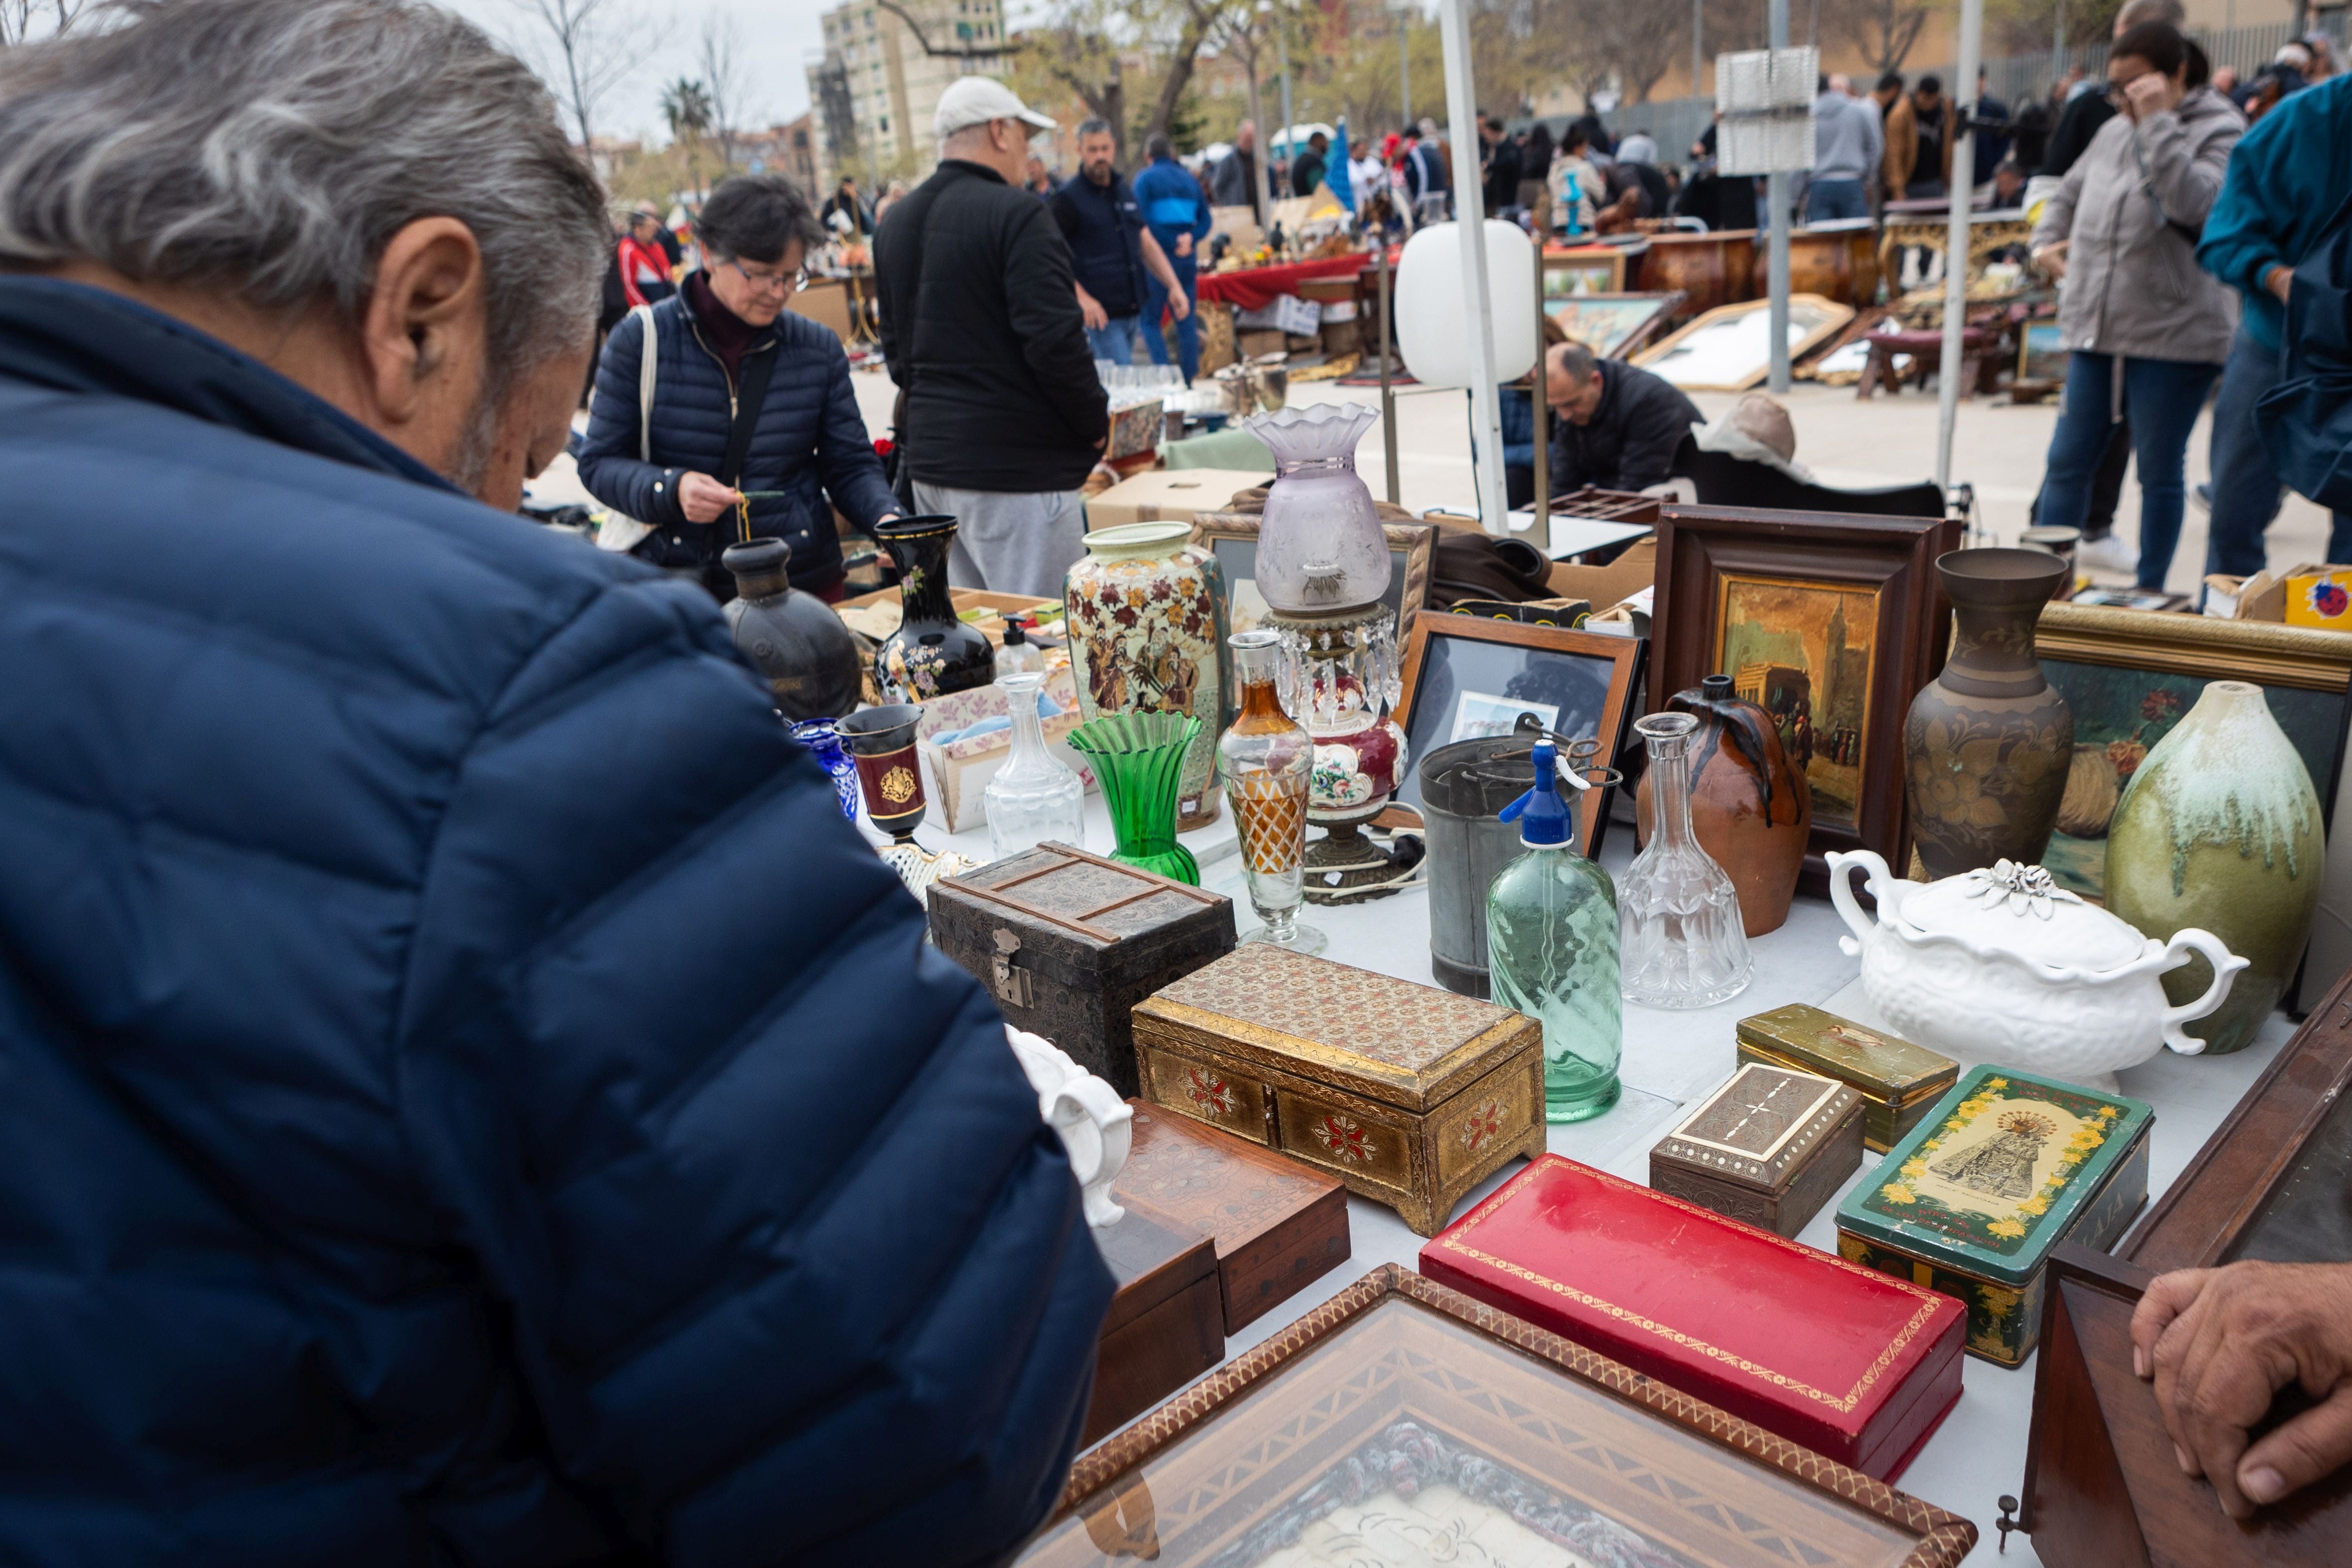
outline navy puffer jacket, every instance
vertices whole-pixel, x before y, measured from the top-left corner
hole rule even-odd
[[[478,505],[310,394],[189,328],[94,289],[0,279],[0,1561],[14,1564],[951,1563],[1001,1557],[1048,1509],[1076,1442],[1108,1283],[1065,1161],[978,985],[922,944],[921,911],[837,812],[830,781],[783,732],[701,591]]]
[[[833,507],[863,531],[898,509],[855,401],[846,356],[838,339],[821,324],[786,310],[746,354],[776,356],[737,489],[786,491],[782,499],[751,501],[751,535],[782,537],[792,549],[790,579],[795,586],[820,590],[841,581],[844,572]],[[641,460],[640,384],[643,325],[633,313],[608,335],[596,374],[589,428],[577,461],[581,481],[598,500],[658,529],[679,531],[709,554],[735,541],[740,528],[731,513],[700,529],[687,523],[677,498],[677,479],[688,470],[716,477],[725,457],[732,420],[729,378],[722,362],[698,340],[684,290],[651,308],[658,356],[651,433],[652,464]]]

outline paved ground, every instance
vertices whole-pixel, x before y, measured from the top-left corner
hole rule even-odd
[[[1801,382],[1785,399],[1798,432],[1798,458],[1826,483],[1858,487],[1912,481],[1933,477],[1937,442],[1937,404],[1933,395],[1910,392],[1858,401],[1850,388],[1826,388]],[[2055,405],[2013,406],[1998,398],[1963,401],[1958,417],[1953,477],[1975,484],[1983,521],[1999,542],[2013,542],[2039,486]],[[1475,505],[1466,394],[1411,387],[1397,395],[1401,495],[1408,508]],[[2301,498],[2291,496],[2269,533],[2270,560],[2276,566],[2324,558],[2327,514]],[[2205,514],[2191,501],[2167,586],[2191,591],[2200,578],[2205,550]],[[857,372],[856,392],[870,431],[886,431],[895,390],[886,373]],[[1381,432],[1376,424],[1359,445],[1359,468],[1377,494],[1383,493],[1385,472]],[[1378,401],[1377,390],[1312,384],[1293,388],[1292,401]],[[532,489],[549,499],[583,499],[566,458]],[[2200,417],[2188,453],[2190,487],[2206,479],[2210,416]],[[2138,495],[2136,479],[2126,483],[2117,521],[2120,533],[2137,540]],[[1698,394],[1694,399],[1710,417],[1733,401],[1731,395]]]

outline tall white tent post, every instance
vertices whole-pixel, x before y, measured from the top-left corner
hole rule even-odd
[[[1470,327],[1474,449],[1481,526],[1493,534],[1508,533],[1499,395],[1494,373],[1496,358],[1486,237],[1477,111],[1473,79],[1472,49],[1465,0],[1441,0],[1440,13],[1448,121],[1452,145],[1455,217],[1460,226],[1465,318]]]

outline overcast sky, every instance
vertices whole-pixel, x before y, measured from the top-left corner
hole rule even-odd
[[[616,12],[656,20],[656,44],[619,82],[599,107],[593,121],[600,133],[667,140],[657,104],[661,84],[682,74],[692,74],[703,20],[709,14],[732,16],[744,46],[743,74],[751,88],[745,124],[759,127],[796,118],[809,107],[804,57],[822,48],[821,16],[834,0],[681,0],[673,5],[657,0],[606,0]],[[544,59],[536,50],[546,36],[526,0],[438,0],[495,35],[515,43],[526,58]]]

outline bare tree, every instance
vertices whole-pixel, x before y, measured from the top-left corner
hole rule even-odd
[[[738,133],[750,129],[753,112],[749,106],[750,90],[742,66],[743,42],[732,17],[723,13],[714,12],[706,16],[700,35],[698,61],[712,124],[709,129],[717,142],[725,174],[733,173],[737,163]]]
[[[85,7],[85,0],[0,0],[0,47],[10,47],[67,33]]]
[[[1829,12],[1824,24],[1832,23],[1881,73],[1899,68],[1916,44],[1936,7],[1930,0],[1824,0]]]
[[[876,4],[903,23],[919,47],[927,56],[977,60],[999,59],[1021,47],[1019,43],[1001,38],[979,45],[965,40],[953,45],[933,42],[928,36],[921,23],[896,0],[876,0]]]
[[[1565,41],[1563,72],[1587,99],[1613,81],[1628,101],[1645,101],[1655,85],[1689,47],[1687,6],[1675,3],[1645,6],[1623,4],[1619,0],[1559,0],[1545,8],[1541,30]]]
[[[515,0],[526,16],[539,22],[546,36],[538,42],[554,56],[541,71],[564,110],[575,122],[583,148],[591,144],[595,107],[624,77],[641,64],[653,36],[646,19],[622,8],[612,0]]]

